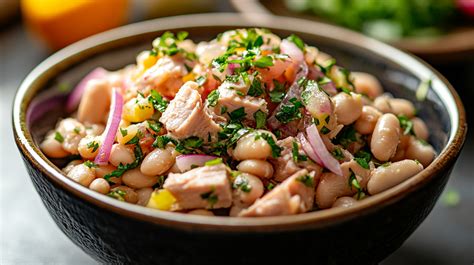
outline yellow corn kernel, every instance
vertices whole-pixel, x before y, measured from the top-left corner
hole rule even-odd
[[[147,98],[139,97],[132,99],[125,104],[123,110],[123,114],[122,118],[127,121],[135,123],[142,122],[150,118],[154,113],[154,109],[153,104],[149,102]]]
[[[318,120],[317,126],[318,130],[321,130],[321,128],[328,125],[329,117],[328,119],[329,115],[327,114],[323,114],[319,115],[315,117],[314,118]]]
[[[117,133],[117,142],[124,145],[134,138],[138,132],[138,126],[133,124],[126,127],[120,127]]]
[[[147,205],[147,207],[167,211],[171,209],[172,205],[176,202],[176,198],[169,191],[165,189],[160,189],[162,190],[155,191],[152,193]]]
[[[149,56],[145,58],[143,62],[143,66],[145,70],[151,67],[156,64],[156,63],[158,59],[158,57],[156,56],[149,55]]]
[[[193,74],[192,72],[188,74],[183,77],[182,80],[183,82],[192,81],[196,78],[195,77],[194,72]]]
[[[242,47],[238,47],[240,48],[236,48],[235,51],[238,52],[242,52],[246,50],[246,48]]]

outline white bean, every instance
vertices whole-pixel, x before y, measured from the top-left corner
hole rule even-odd
[[[99,165],[99,166],[95,168],[96,177],[99,178],[103,178],[108,174],[109,174],[117,169],[117,168],[112,165],[108,164],[106,165]],[[109,181],[114,183],[114,185],[120,185],[122,184],[121,177],[111,177],[109,180]]]
[[[110,190],[110,186],[108,182],[105,179],[101,178],[97,178],[93,180],[89,186],[89,189],[93,190],[102,194],[107,194]]]
[[[88,187],[95,178],[95,170],[94,168],[90,168],[83,164],[79,164],[70,170],[67,176],[80,184],[86,187]]]
[[[237,169],[242,172],[248,173],[257,176],[261,178],[270,178],[273,176],[274,170],[272,164],[264,160],[250,159],[241,162],[237,165]]]
[[[393,98],[389,99],[390,106],[392,111],[390,111],[396,115],[404,115],[409,118],[411,118],[415,116],[416,110],[413,104],[408,100],[400,98]]]
[[[233,151],[233,155],[236,160],[257,159],[265,159],[271,155],[272,150],[270,146],[266,140],[262,137],[260,137],[256,140],[257,135],[265,134],[271,136],[276,143],[277,139],[271,132],[263,130],[256,130],[258,131],[251,132],[245,135],[238,140],[235,148]]]
[[[189,211],[188,214],[196,215],[207,216],[214,216],[214,213],[208,210],[202,209],[197,209],[195,210]]]
[[[99,148],[101,144],[101,137],[91,136],[86,136],[80,140],[78,147],[78,151],[81,156],[85,159],[87,159],[91,160],[95,158],[97,156]]]
[[[394,162],[386,166],[380,166],[373,171],[367,185],[368,193],[372,195],[377,194],[388,189],[397,185],[408,179],[421,171],[423,168],[422,164],[412,160],[401,160],[403,161]]]
[[[158,148],[148,154],[144,159],[140,167],[142,173],[148,176],[155,176],[163,174],[171,168],[175,162],[175,158],[173,155],[171,148],[162,149]]]
[[[354,171],[355,176],[361,187],[363,188],[367,182],[368,176],[369,178],[370,171],[361,167],[353,159],[352,161],[341,164],[341,167],[343,172],[343,176],[339,176],[331,172],[323,173],[320,179],[320,181],[316,189],[315,198],[317,204],[321,209],[329,208],[333,205],[337,198],[344,196],[349,196],[354,194],[358,191],[352,186],[354,185],[349,185],[349,179]]]
[[[153,190],[154,189],[146,187],[148,188],[143,188],[136,190],[137,196],[138,194],[138,199],[137,204],[139,205],[146,206],[150,198],[153,191]]]
[[[378,120],[375,127],[372,135],[370,147],[373,154],[378,160],[383,161],[387,161],[395,154],[400,138],[400,124],[398,119],[395,115],[387,113],[381,116]]]
[[[124,192],[125,194],[123,197],[125,201],[130,203],[135,204],[138,202],[138,195],[136,191],[131,188],[126,186],[119,186],[117,187],[112,189],[111,191],[115,191],[119,190]]]
[[[142,173],[138,168],[134,168],[136,169],[129,170],[125,172],[122,176],[122,182],[126,185],[130,187],[135,189],[139,189],[148,187],[152,187],[154,185],[158,182],[158,177],[156,176],[147,176],[143,174]]]
[[[73,168],[78,165],[83,163],[83,161],[81,160],[74,160],[70,162],[69,162],[67,166],[62,169],[63,173],[67,175],[72,169]]]
[[[134,162],[135,158],[135,156],[132,150],[126,146],[121,144],[114,144],[112,147],[110,155],[109,162],[113,165],[117,167],[121,164],[125,165]]]
[[[411,137],[405,154],[407,159],[410,159],[417,160],[425,167],[426,167],[433,161],[435,156],[435,152],[432,146],[426,143],[423,143],[419,140],[414,137]]]
[[[347,208],[352,206],[357,203],[357,200],[351,197],[344,196],[337,199],[332,206],[334,209],[334,207],[338,207]]]
[[[351,75],[353,78],[353,83],[355,87],[357,93],[363,94],[368,96],[369,98],[373,99],[377,97],[382,94],[383,90],[381,85],[377,78],[370,74],[362,72],[352,72]]]
[[[375,108],[371,106],[363,106],[361,115],[360,116],[357,120],[354,125],[355,130],[362,134],[371,134],[373,131],[378,120],[382,115],[382,113]]]
[[[383,113],[391,113],[392,111],[392,109],[390,103],[390,99],[388,96],[384,95],[380,96],[378,96],[374,101],[372,105],[374,107]]]
[[[411,120],[413,124],[413,130],[415,134],[417,137],[426,141],[429,137],[429,131],[424,121],[417,117],[415,117],[411,119]]]
[[[363,103],[361,97],[361,95],[353,93],[349,94],[341,92],[332,98],[335,106],[335,111],[338,123],[345,125],[351,124],[358,119],[362,112]]]
[[[63,149],[62,145],[63,144],[58,141],[54,139],[54,133],[51,133],[46,137],[40,145],[40,149],[45,153],[45,155],[51,158],[62,158],[67,156],[70,154],[65,150]]]
[[[240,173],[235,179],[233,183],[234,190],[233,191],[233,195],[234,205],[244,206],[248,206],[252,204],[259,198],[263,195],[264,189],[262,181],[257,177],[253,175],[246,173]]]

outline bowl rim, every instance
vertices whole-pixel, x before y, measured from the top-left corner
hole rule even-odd
[[[363,215],[368,214],[402,199],[412,192],[419,189],[436,177],[438,171],[448,170],[454,163],[464,143],[467,127],[464,108],[458,94],[445,78],[428,64],[413,56],[381,42],[343,28],[322,23],[294,18],[262,15],[255,16],[233,13],[208,13],[160,18],[127,25],[92,36],[71,45],[50,56],[31,71],[21,84],[14,99],[12,118],[13,128],[16,143],[20,151],[30,165],[40,170],[49,181],[66,192],[98,207],[129,217],[171,228],[187,230],[239,232],[248,231],[265,231],[270,232],[296,230],[328,226]],[[305,34],[318,35],[348,45],[352,45],[393,62],[410,71],[421,80],[432,79],[432,88],[447,109],[451,125],[450,135],[447,144],[433,162],[418,174],[391,189],[370,197],[349,208],[336,208],[290,216],[261,217],[257,218],[227,217],[214,217],[191,215],[157,210],[121,202],[90,190],[68,178],[51,162],[41,152],[34,142],[25,121],[27,107],[36,92],[44,83],[43,79],[51,79],[53,70],[60,71],[79,61],[81,56],[86,58],[90,55],[96,54],[93,50],[120,42],[124,42],[135,36],[163,30],[182,30],[193,27],[257,27],[276,28],[289,31],[297,31]]]

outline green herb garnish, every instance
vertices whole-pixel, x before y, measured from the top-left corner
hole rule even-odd
[[[209,93],[208,98],[207,96],[208,104],[209,106],[213,107],[217,105],[219,97],[219,91],[216,89]]]
[[[55,134],[54,139],[60,143],[63,143],[64,142],[64,138],[61,133],[57,132],[55,132]]]
[[[264,128],[266,124],[267,114],[264,112],[260,110],[259,110],[254,113],[254,117],[256,122],[256,127],[257,129]]]

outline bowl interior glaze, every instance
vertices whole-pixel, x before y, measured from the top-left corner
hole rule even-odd
[[[20,148],[29,153],[33,162],[47,173],[51,180],[65,189],[86,200],[119,213],[144,220],[175,226],[176,222],[189,225],[187,228],[214,229],[225,229],[230,231],[251,230],[257,227],[265,229],[288,229],[288,224],[321,226],[327,223],[355,217],[373,211],[387,203],[394,203],[402,198],[408,193],[420,188],[429,181],[435,171],[449,166],[460,150],[465,136],[465,116],[461,101],[455,91],[441,75],[420,60],[387,45],[347,30],[319,23],[290,18],[259,16],[255,17],[233,14],[212,14],[170,18],[130,25],[89,38],[66,48],[57,53],[38,66],[25,80],[19,90],[14,105],[14,126]],[[157,211],[134,205],[123,203],[93,192],[65,177],[54,163],[61,164],[65,161],[49,161],[39,150],[38,146],[47,131],[53,127],[58,118],[67,116],[63,104],[51,110],[33,122],[26,123],[26,112],[34,100],[55,90],[64,83],[75,85],[83,76],[96,67],[101,66],[109,70],[117,70],[134,62],[137,53],[146,49],[150,49],[152,40],[167,30],[176,31],[185,30],[190,33],[190,38],[196,41],[209,40],[221,32],[229,29],[255,26],[267,28],[283,38],[294,32],[308,43],[335,57],[339,64],[353,71],[364,71],[377,76],[386,90],[395,96],[408,99],[414,102],[420,117],[426,121],[431,134],[429,141],[438,153],[438,158],[426,169],[407,181],[385,192],[371,197],[348,209],[332,209],[293,216],[250,219],[238,218],[191,216],[175,213]],[[431,86],[425,101],[416,101],[415,92],[421,81],[432,79]],[[296,225],[289,229],[299,229]]]

